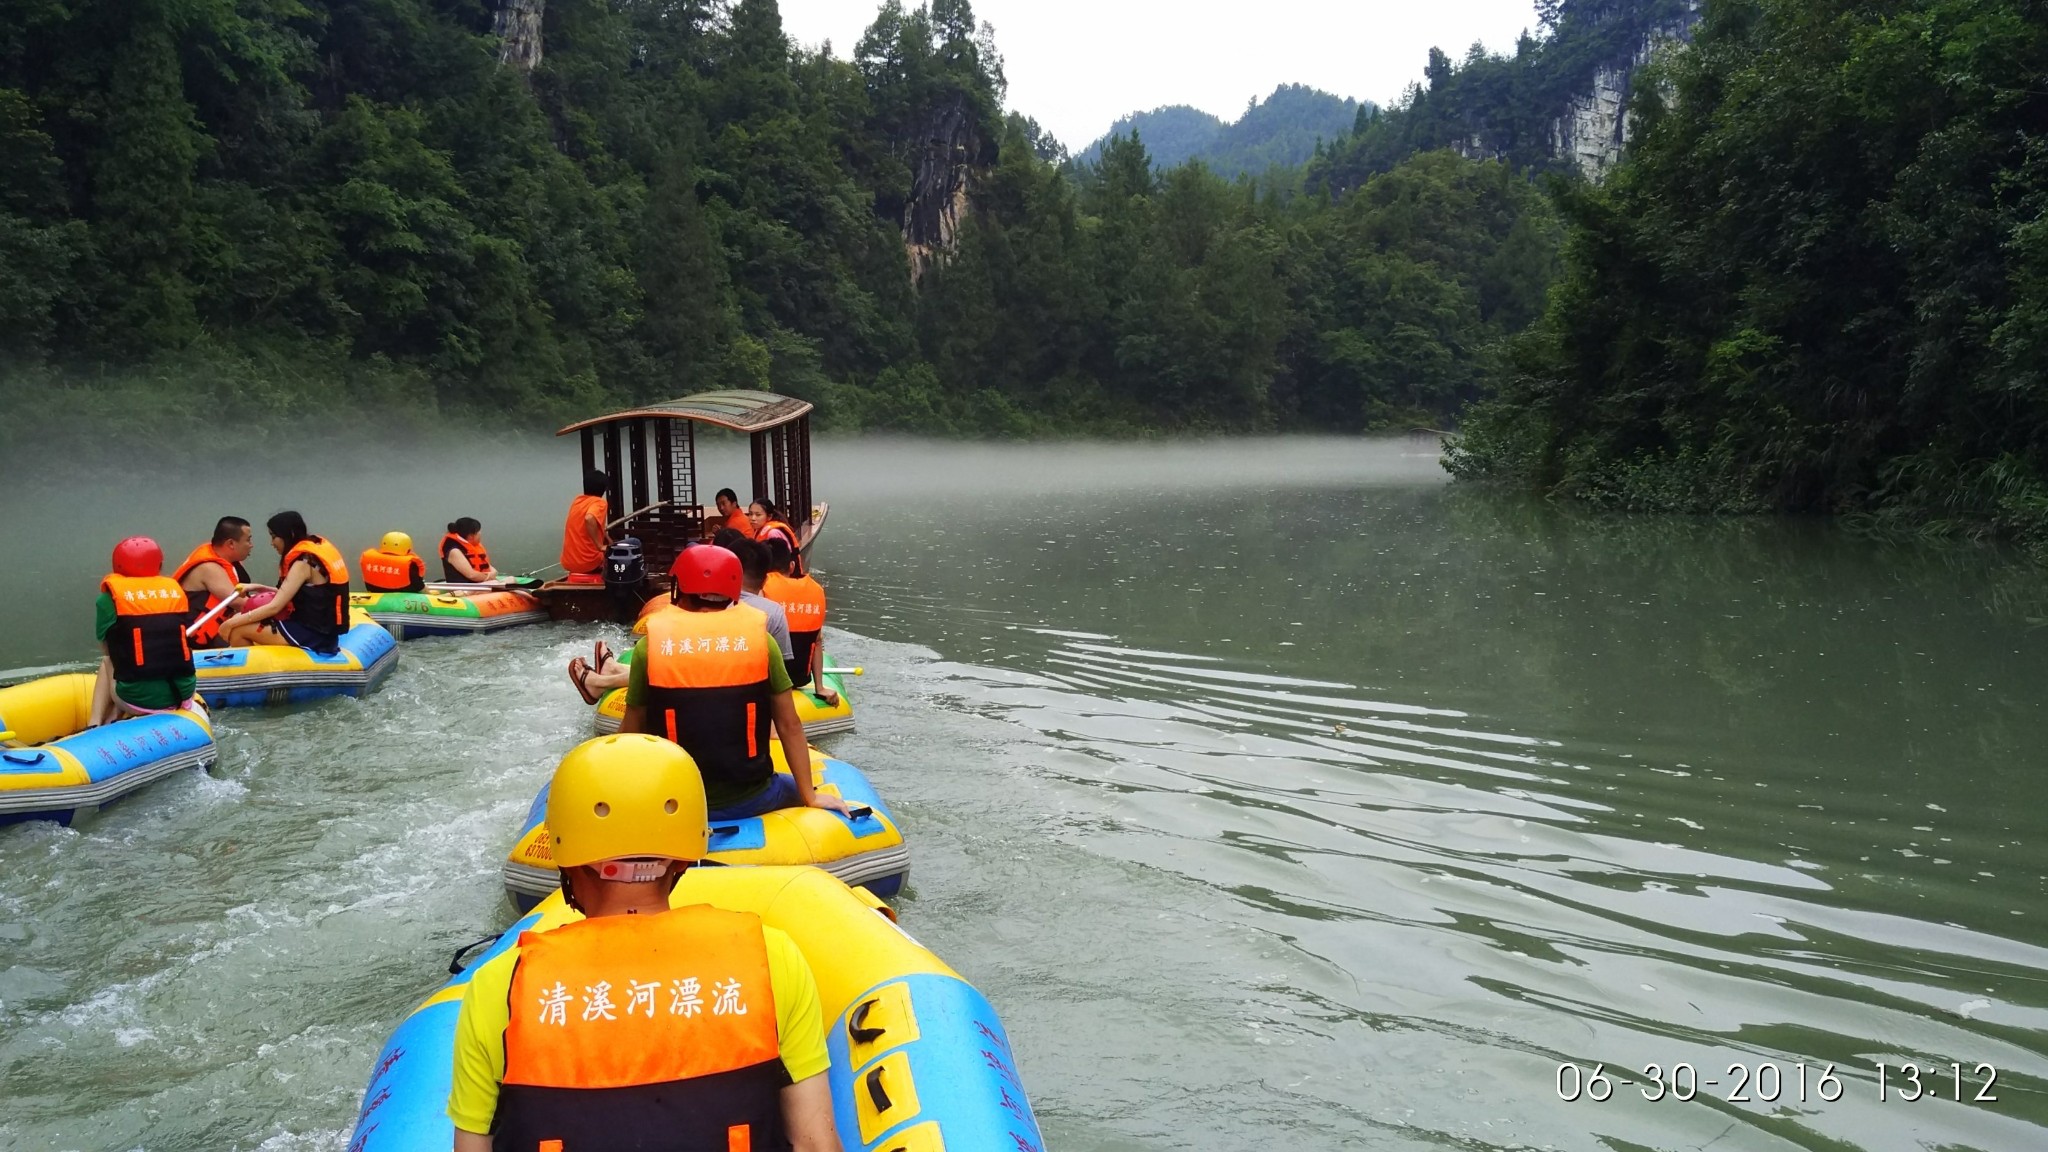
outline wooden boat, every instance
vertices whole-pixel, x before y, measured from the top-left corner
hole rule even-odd
[[[785,511],[785,520],[798,532],[800,549],[808,554],[823,528],[829,505],[813,500],[810,451],[810,402],[753,389],[703,393],[599,416],[563,427],[556,435],[580,435],[582,471],[602,468],[612,483],[606,499],[613,509],[633,509],[614,523],[615,536],[632,536],[641,541],[646,577],[637,593],[641,599],[668,591],[667,571],[682,548],[701,537],[706,516],[715,514],[698,490],[694,432],[700,423],[750,436],[752,489],[742,499],[766,496]],[[621,598],[604,584],[587,579],[550,581],[535,593],[555,620],[603,621],[621,619]]]

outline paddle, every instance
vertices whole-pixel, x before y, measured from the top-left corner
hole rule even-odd
[[[195,634],[210,622],[221,615],[238,599],[244,594],[238,589],[213,608],[209,610],[185,629],[185,635],[189,637]]]

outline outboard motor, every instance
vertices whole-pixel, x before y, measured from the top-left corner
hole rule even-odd
[[[605,558],[604,580],[615,606],[617,620],[628,623],[634,620],[645,600],[641,589],[646,573],[643,547],[640,538],[627,536],[610,545]]]

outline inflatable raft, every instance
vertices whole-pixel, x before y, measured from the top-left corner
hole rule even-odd
[[[173,713],[132,718],[87,730],[95,677],[88,672],[51,676],[0,689],[0,787],[0,823],[49,818],[68,825],[78,812],[101,807],[157,779],[188,769],[207,767],[218,755],[205,709],[199,706]]]
[[[686,872],[671,897],[671,906],[698,904],[754,913],[790,936],[809,962],[817,981],[831,1060],[829,1075],[840,1139],[847,1152],[1041,1152],[1043,1143],[1002,1023],[988,1001],[968,982],[895,925],[878,902],[811,868],[699,868]],[[467,972],[428,998],[403,1021],[380,1054],[357,1117],[349,1152],[447,1152],[454,1130],[445,1110],[452,1078],[454,1032]],[[556,895],[511,926],[476,964],[515,944],[522,932],[548,930],[578,917]]]
[[[820,790],[838,795],[854,807],[852,818],[818,808],[784,809],[741,821],[714,821],[711,826],[710,860],[729,865],[817,865],[850,885],[860,886],[885,899],[898,895],[909,871],[909,851],[896,822],[864,775],[855,767],[811,749],[813,778]],[[560,886],[544,818],[549,789],[544,785],[531,806],[521,833],[502,870],[505,886],[518,908],[529,909]],[[788,771],[779,741],[771,743],[771,754],[778,771]]]
[[[548,612],[530,592],[513,589],[491,590],[430,590],[423,592],[352,593],[351,607],[364,613],[399,640],[435,636],[447,636],[492,632],[515,626],[548,620]]]
[[[804,689],[795,690],[794,695],[798,716],[807,738],[816,738],[855,730],[852,702],[845,685],[846,674],[827,657],[820,681],[838,694],[838,703],[829,707],[817,696]],[[618,732],[625,710],[626,688],[617,688],[606,692],[597,703],[594,725],[596,735],[609,735]],[[630,666],[632,652],[628,649],[617,657]]]
[[[352,611],[352,628],[340,638],[338,653],[324,656],[298,647],[272,646],[203,650],[192,653],[201,695],[209,706],[254,706],[309,701],[337,695],[362,696],[374,690],[397,663],[397,644],[392,635],[359,610]]]

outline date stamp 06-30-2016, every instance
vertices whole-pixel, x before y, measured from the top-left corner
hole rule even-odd
[[[1604,1064],[1559,1063],[1556,1070],[1556,1093],[1562,1101],[1601,1103],[1613,1099],[1620,1088],[1634,1087],[1646,1101],[1692,1101],[1703,1093],[1727,1103],[1833,1103],[1852,1090],[1866,1092],[1877,1103],[1943,1100],[1968,1104],[1996,1103],[1998,1070],[1992,1064],[1883,1062],[1852,1072],[1848,1084],[1836,1064],[1763,1062],[1730,1064],[1723,1071],[1709,1068],[1705,1074],[1692,1063],[1647,1064],[1638,1072],[1608,1069]]]

